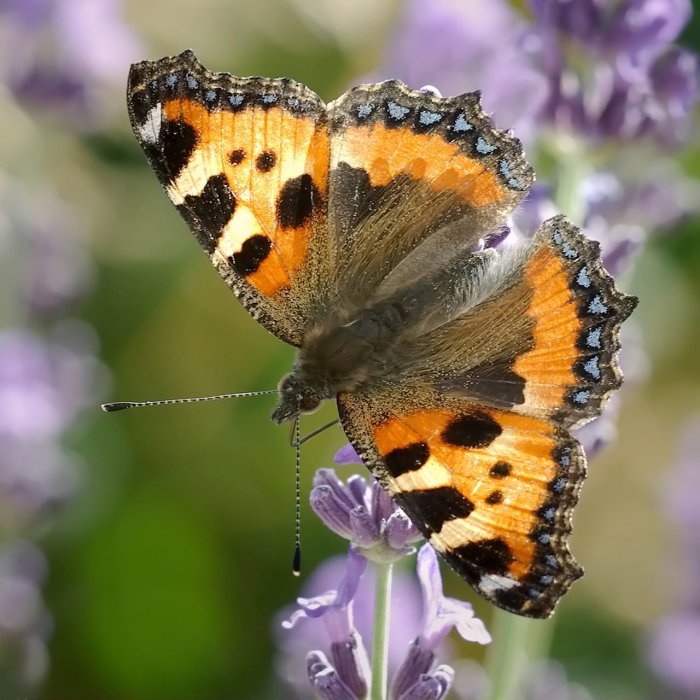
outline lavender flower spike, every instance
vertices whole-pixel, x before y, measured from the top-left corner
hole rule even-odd
[[[298,598],[299,609],[292,614],[289,620],[282,623],[283,628],[291,629],[302,619],[323,619],[331,641],[330,648],[333,667],[320,651],[312,651],[307,656],[307,669],[311,685],[322,700],[357,700],[366,696],[370,674],[368,657],[361,638],[354,627],[352,616],[352,603],[367,565],[367,559],[351,550],[348,554],[346,574],[337,589],[309,598]]]
[[[329,528],[352,543],[353,549],[373,561],[379,563],[391,563],[415,551],[412,544],[422,537],[408,517],[374,479],[369,485],[366,479],[354,474],[344,484],[331,469],[319,469],[315,475],[313,488],[310,495],[311,507]]]
[[[418,552],[417,570],[423,596],[423,615],[420,633],[412,643],[407,656],[394,677],[391,692],[391,700],[416,700],[421,697],[427,700],[439,700],[446,694],[452,679],[452,670],[445,666],[439,667],[431,672],[435,659],[435,650],[454,627],[464,640],[485,644],[489,643],[491,638],[482,621],[473,616],[473,607],[468,603],[444,596],[437,556],[431,545],[425,544]]]

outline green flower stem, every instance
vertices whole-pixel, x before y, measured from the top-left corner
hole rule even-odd
[[[386,700],[387,688],[388,644],[389,639],[388,635],[390,623],[390,604],[393,564],[375,564],[376,579],[375,587],[374,625],[372,645],[372,675],[370,693],[370,700]]]
[[[490,700],[514,700],[521,696],[522,682],[530,662],[530,657],[527,649],[533,626],[538,623],[534,621],[499,609],[495,613],[492,626],[494,642],[490,645],[486,660],[486,668],[492,684]]]

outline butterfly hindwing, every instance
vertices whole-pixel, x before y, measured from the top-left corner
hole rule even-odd
[[[402,413],[397,410],[395,399],[364,398],[354,395],[340,395],[339,406],[343,426],[359,454],[432,545],[465,580],[490,601],[512,612],[533,617],[549,617],[557,601],[582,572],[568,550],[567,540],[571,529],[571,516],[585,472],[585,460],[579,444],[551,422],[500,411],[462,401],[435,398],[434,405]]]
[[[288,79],[236,78],[227,73],[213,73],[203,68],[189,50],[179,56],[132,65],[128,88],[129,110],[133,129],[149,160],[169,196],[224,279],[256,319],[288,343],[300,344],[306,310],[300,301],[299,284],[308,272],[312,239],[317,243],[324,230],[329,156],[325,104],[307,87]]]
[[[636,299],[620,293],[601,264],[598,243],[588,240],[565,217],[556,217],[544,223],[531,241],[461,256],[426,280],[419,280],[390,300],[412,310],[411,300],[420,300],[412,314],[395,363],[397,376],[408,382],[428,383],[441,392],[458,395],[495,408],[507,408],[523,414],[551,419],[567,427],[582,424],[599,414],[607,396],[622,383],[617,357],[619,328],[635,306]]]

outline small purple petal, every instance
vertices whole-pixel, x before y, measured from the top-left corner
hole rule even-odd
[[[359,475],[353,475],[347,479],[346,485],[355,504],[368,506],[367,499],[367,495],[369,488],[367,480]]]
[[[396,511],[388,518],[385,530],[385,534],[387,542],[391,548],[398,550],[404,550],[408,555],[413,549],[409,543],[415,542],[421,539],[422,535],[413,524],[409,517],[402,511]]]
[[[353,535],[350,522],[350,514],[348,508],[342,503],[330,486],[322,485],[324,486],[316,486],[310,493],[310,504],[315,513],[324,523],[327,527],[337,534],[347,539],[351,539]]]
[[[335,463],[342,465],[355,463],[364,464],[352,445],[348,443],[337,451],[333,459]]]
[[[363,698],[367,695],[368,682],[371,675],[369,659],[361,637],[356,633],[351,633],[350,637],[341,642],[332,642],[331,647],[331,656],[338,675],[344,684],[359,698]]]
[[[538,23],[541,27],[551,31],[559,31],[583,42],[590,42],[598,36],[602,27],[603,13],[599,3],[594,0],[530,0],[529,4]]]
[[[367,565],[367,560],[362,556],[350,550],[347,557],[345,574],[337,590],[333,590],[308,598],[299,597],[297,601],[299,608],[291,614],[290,618],[281,623],[283,628],[292,629],[301,619],[314,619],[323,618],[332,640],[340,642],[347,639],[352,632],[352,619],[350,605],[354,598]]]
[[[370,509],[379,522],[386,521],[396,510],[396,504],[384,489],[377,481],[373,481],[370,493]]]
[[[397,699],[403,698],[405,693],[417,683],[421,675],[427,674],[432,667],[435,659],[435,654],[433,650],[428,648],[415,639],[411,644],[409,648],[408,654],[396,673],[392,682],[390,695],[392,699]]]
[[[323,653],[319,651],[311,651],[307,657],[307,670],[309,681],[316,695],[322,700],[358,700],[358,696],[353,693],[342,681],[335,670],[330,664]]]
[[[343,503],[348,509],[352,509],[357,503],[352,500],[348,495],[345,485],[337,476],[333,469],[326,469],[321,468],[316,471],[313,480],[313,487],[326,486],[330,488],[339,501]]]
[[[418,641],[434,651],[452,628],[456,628],[461,637],[466,641],[472,641],[482,644],[490,643],[491,638],[482,621],[474,616],[472,606],[468,603],[444,596],[437,557],[432,547],[426,544],[419,550],[417,568],[423,596],[423,622]]]
[[[380,534],[379,528],[375,518],[364,506],[358,506],[351,511],[350,516],[350,523],[352,531],[352,537],[353,545],[361,549],[370,547],[375,544]]]

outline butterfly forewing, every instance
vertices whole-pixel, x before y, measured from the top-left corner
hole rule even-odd
[[[212,73],[203,68],[190,51],[179,56],[132,66],[127,95],[133,129],[167,193],[224,279],[256,319],[285,341],[300,345],[307,310],[293,290],[306,278],[312,244],[319,247],[318,235],[325,230],[329,152],[325,105],[309,88],[288,79],[238,78],[226,73]]]

